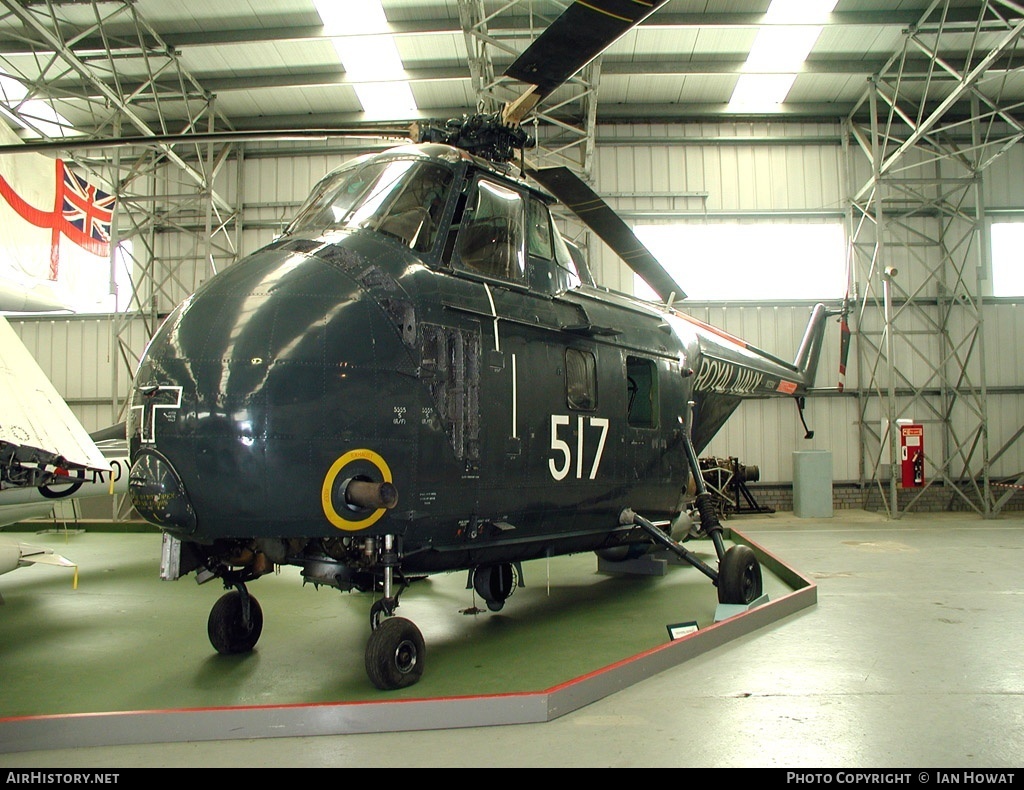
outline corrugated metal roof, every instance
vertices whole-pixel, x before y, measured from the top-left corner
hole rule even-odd
[[[219,0],[203,4],[182,0],[53,4],[60,23],[47,29],[47,16],[16,0],[0,0],[8,12],[0,16],[0,67],[54,99],[54,108],[80,128],[103,125],[103,113],[90,105],[108,90],[120,93],[141,122],[155,128],[189,122],[190,103],[172,99],[181,84],[192,102],[213,98],[224,123],[234,129],[322,128],[364,120],[358,99],[311,0]],[[908,65],[897,73],[903,83],[924,85],[930,72],[929,96],[938,102],[951,88],[938,88],[936,77],[969,72],[990,49],[1002,46],[1021,21],[1012,6],[1000,5],[1001,23],[987,3],[958,0],[935,4],[947,18],[939,33],[937,11],[910,44],[906,35],[931,5],[928,0],[839,0],[779,113],[797,119],[833,120],[847,117],[872,76],[906,48]],[[727,104],[769,4],[768,0],[671,0],[604,51],[596,95],[598,121],[678,119],[728,120]],[[444,117],[475,109],[476,99],[467,41],[501,73],[566,4],[552,0],[496,2],[489,0],[382,0],[422,117]],[[1008,100],[1022,99],[1016,43],[1001,56],[1001,95]],[[482,9],[486,16],[486,38],[468,38],[460,20],[460,10]],[[56,67],[50,53],[63,47],[74,68]],[[571,102],[559,111],[569,116],[577,111]],[[928,50],[940,51],[941,62]]]

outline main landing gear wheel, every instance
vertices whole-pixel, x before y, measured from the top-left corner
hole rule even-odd
[[[380,690],[392,690],[407,687],[416,683],[424,672],[425,642],[418,628],[408,618],[392,617],[380,622],[379,626],[371,632],[365,655],[365,667],[370,680]]]
[[[225,594],[216,603],[210,613],[208,623],[208,635],[212,645],[220,654],[237,654],[251,651],[261,635],[263,624],[263,614],[258,602],[253,596],[248,596],[249,612],[246,619],[243,595],[236,590]]]
[[[718,591],[719,602],[729,604],[750,604],[762,595],[763,590],[761,569],[755,553],[750,547],[743,545],[735,545],[726,551],[719,566]]]

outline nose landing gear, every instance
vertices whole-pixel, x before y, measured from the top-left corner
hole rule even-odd
[[[393,535],[385,535],[380,561],[383,568],[383,597],[374,603],[370,613],[371,631],[364,656],[365,669],[369,678],[376,688],[383,690],[393,690],[413,685],[423,676],[426,652],[423,636],[415,624],[408,619],[393,616],[398,606],[399,592],[394,592],[394,575],[399,562]]]
[[[410,620],[399,617],[390,617],[380,622],[377,628],[371,632],[365,654],[365,669],[372,683],[380,690],[394,690],[415,684],[421,677],[424,671],[425,643],[420,631]]]

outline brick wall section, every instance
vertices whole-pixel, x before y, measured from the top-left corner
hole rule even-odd
[[[928,486],[916,501],[911,502],[918,492],[908,489],[899,489],[899,509],[915,512],[966,511],[972,510],[959,495],[938,483]],[[875,511],[884,509],[881,493],[876,484],[865,490],[854,484],[843,484],[833,483],[833,510],[856,509]],[[791,485],[777,485],[747,484],[747,488],[757,507],[771,509],[775,511],[793,511],[793,490]],[[1011,498],[1002,505],[1001,511],[1024,511],[1024,491],[1015,490]],[[742,497],[737,513],[756,512]],[[993,488],[994,497],[1001,497],[1006,489]],[[888,487],[884,492],[888,497]]]

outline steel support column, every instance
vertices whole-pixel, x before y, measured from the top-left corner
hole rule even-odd
[[[860,103],[847,120],[850,184],[861,184],[850,197],[850,259],[856,303],[852,321],[857,343],[860,436],[866,498],[876,491],[892,518],[912,509],[931,485],[942,484],[950,509],[972,509],[987,517],[999,510],[992,496],[982,294],[985,261],[982,187],[984,171],[1023,136],[1017,107],[1001,100],[1000,90],[1007,77],[1006,68],[994,69],[995,63],[1017,62],[1024,22],[1010,23],[1006,10],[1019,20],[1020,7],[1012,3],[982,2],[965,57],[964,27],[947,24],[951,2],[933,2],[918,24],[906,31],[902,48],[872,80]],[[925,425],[925,485],[905,490],[899,482],[901,454],[897,422],[906,419]],[[909,52],[924,53],[933,61],[925,79],[903,72]],[[970,98],[970,113],[960,111],[966,98]]]

